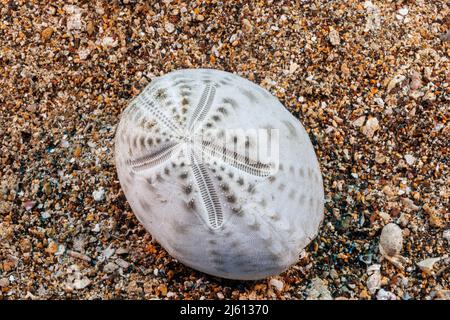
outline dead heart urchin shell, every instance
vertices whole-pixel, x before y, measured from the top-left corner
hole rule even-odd
[[[204,69],[175,71],[155,79],[134,99],[123,113],[116,134],[115,157],[119,180],[131,207],[139,220],[158,242],[173,256],[188,266],[212,275],[233,279],[252,280],[280,273],[297,261],[301,251],[316,235],[323,217],[324,194],[320,169],[309,137],[300,122],[289,113],[278,100],[263,88],[238,76],[223,71]]]

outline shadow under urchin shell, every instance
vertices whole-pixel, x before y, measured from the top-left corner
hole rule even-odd
[[[171,255],[192,268],[217,276],[230,279],[253,280],[280,273],[298,260],[299,253],[316,235],[323,216],[323,186],[319,165],[309,138],[299,121],[292,116],[279,101],[263,88],[234,74],[211,69],[192,69],[175,71],[155,79],[134,99],[123,113],[116,134],[115,157],[119,180],[129,203],[137,217],[145,227]],[[277,152],[264,159],[259,158],[262,138],[254,132],[264,132],[271,150],[277,146]]]

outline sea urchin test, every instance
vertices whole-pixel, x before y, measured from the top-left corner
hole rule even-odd
[[[258,279],[281,273],[298,260],[300,252],[316,236],[323,217],[324,194],[321,174],[316,156],[308,135],[299,121],[289,113],[279,101],[262,87],[231,73],[206,69],[177,70],[155,79],[133,100],[123,113],[116,132],[115,159],[120,183],[134,213],[149,232],[171,255],[186,265],[209,274],[225,278],[247,280]]]

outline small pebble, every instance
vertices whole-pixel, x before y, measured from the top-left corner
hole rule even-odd
[[[91,282],[92,281],[87,278],[82,278],[84,279],[78,279],[74,281],[73,285],[75,289],[80,290],[85,288],[90,285]]]
[[[330,28],[329,34],[328,35],[330,42],[333,46],[338,46],[340,43],[340,38],[339,34],[334,28]]]
[[[175,28],[173,24],[169,22],[167,22],[164,26],[164,27],[166,31],[166,32],[170,33],[174,32]]]
[[[46,41],[50,39],[52,36],[54,32],[53,28],[52,27],[48,27],[44,29],[41,33],[41,35],[42,39]]]
[[[405,7],[403,8],[402,8],[398,11],[400,15],[405,16],[408,14],[409,10],[409,9]]]
[[[0,278],[0,288],[7,287],[9,286],[10,282],[8,278]]]
[[[393,293],[389,291],[383,290],[385,289],[380,289],[377,294],[377,296],[376,294],[377,300],[398,300],[397,296]]]
[[[272,278],[269,283],[272,286],[278,291],[281,292],[283,290],[284,284],[283,282],[277,279],[273,278]]]
[[[413,165],[415,163],[416,159],[415,157],[409,154],[406,154],[404,157],[408,165]]]
[[[368,138],[372,138],[377,130],[380,128],[378,120],[376,117],[369,117],[365,125],[362,129],[362,131]]]
[[[97,190],[92,193],[94,200],[98,202],[104,200],[105,196],[105,191],[102,187]]]
[[[447,240],[449,243],[450,245],[450,229],[446,230],[443,232],[443,238]]]
[[[390,223],[383,227],[380,239],[380,251],[385,254],[391,257],[398,255],[401,252],[403,244],[403,237],[401,228],[397,225],[393,223]]]

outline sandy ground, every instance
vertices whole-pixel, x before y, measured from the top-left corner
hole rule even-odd
[[[36,1],[0,0],[0,299],[134,298],[147,299],[449,299],[449,240],[449,88],[450,12],[446,1],[405,0],[391,1],[173,1],[51,1]],[[192,270],[172,259],[145,231],[133,215],[117,180],[113,158],[113,138],[120,114],[130,100],[154,77],[176,69],[198,67],[216,68],[236,73],[261,85],[277,96],[307,129],[322,167],[326,198],[326,217],[319,235],[307,248],[299,263],[280,276],[258,281],[243,282],[218,279]],[[397,257],[382,258],[379,248],[381,230],[388,222],[400,226],[403,246]]]

